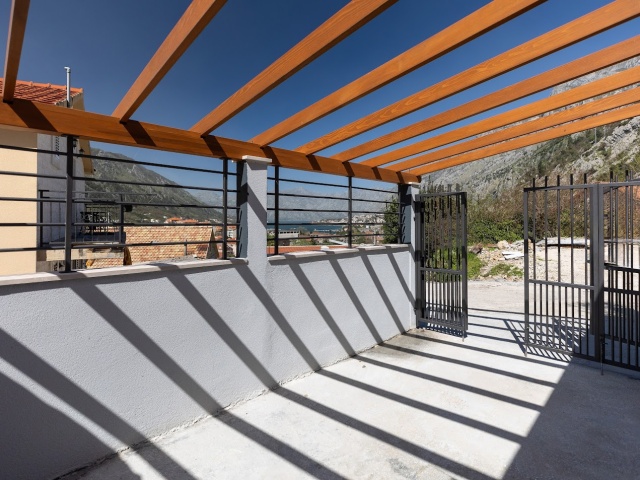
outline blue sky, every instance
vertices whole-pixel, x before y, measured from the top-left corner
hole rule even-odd
[[[86,109],[109,115],[190,2],[186,0],[111,0],[104,2],[81,0],[32,0],[19,75],[19,79],[61,84],[65,82],[64,66],[72,66],[72,85],[84,88]],[[212,109],[346,4],[347,0],[229,0],[218,15],[135,114],[135,119],[182,128],[189,128]],[[400,0],[393,6],[240,114],[216,130],[213,134],[246,140],[408,49],[485,4],[487,0]],[[540,6],[364,98],[277,142],[277,146],[295,148],[304,143],[578,17],[609,2],[605,0],[549,0]],[[568,61],[640,33],[640,20],[634,20],[388,124],[322,152],[329,155],[457,105]],[[142,149],[97,145],[147,161],[176,161],[175,156]],[[0,0],[0,52],[5,52],[11,0]],[[530,101],[526,99],[448,127],[452,128]]]

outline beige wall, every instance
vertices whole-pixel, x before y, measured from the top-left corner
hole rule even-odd
[[[24,152],[0,148],[0,171],[17,171],[29,173],[37,173],[37,153]],[[37,178],[0,175],[0,196],[7,197],[33,198],[37,196]],[[0,227],[0,248],[33,247],[37,246],[37,227]],[[35,272],[36,252],[12,252],[10,253],[0,253],[0,275]],[[34,202],[0,202],[0,222],[37,222],[38,205]],[[0,129],[0,144],[33,148],[37,147],[37,135],[33,133],[15,131]]]

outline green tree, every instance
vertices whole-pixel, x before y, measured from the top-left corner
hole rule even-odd
[[[399,203],[398,198],[395,194],[386,205],[384,212],[384,222],[382,226],[383,234],[384,235],[383,240],[384,243],[399,243]]]

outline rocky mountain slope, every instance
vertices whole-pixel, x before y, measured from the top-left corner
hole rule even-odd
[[[423,178],[423,185],[458,185],[472,195],[480,198],[501,196],[505,192],[512,191],[531,184],[532,179],[558,175],[565,176],[573,174],[580,179],[585,172],[591,180],[608,180],[610,169],[624,176],[625,169],[640,173],[640,116],[631,119],[582,132],[522,149],[498,155],[431,174]],[[561,85],[551,90],[553,95],[631,67],[640,65],[640,56]]]
[[[207,205],[202,200],[195,197],[192,193],[185,189],[156,186],[146,186],[132,185],[125,183],[110,183],[90,181],[86,183],[86,190],[90,199],[103,199],[109,201],[119,201],[141,203],[171,205],[191,205],[186,207],[142,206],[134,205],[131,212],[126,214],[126,221],[145,222],[155,221],[163,223],[166,218],[175,217],[219,222],[222,216],[220,211],[214,209],[196,208],[200,205]],[[143,166],[134,164],[102,159],[93,159],[94,178],[101,180],[109,180],[119,182],[135,182],[162,185],[177,185],[175,182]],[[133,160],[132,158],[119,154],[98,149],[92,149],[92,155],[119,160]]]

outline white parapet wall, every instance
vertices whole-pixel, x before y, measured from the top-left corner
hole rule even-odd
[[[266,258],[266,231],[264,223],[252,224],[252,211],[244,228],[250,229],[248,257],[232,261],[211,261],[180,265],[138,266],[63,274],[41,274],[0,279],[0,411],[3,417],[0,432],[1,478],[49,479],[90,463],[112,453],[255,396],[282,383],[367,349],[412,327],[415,321],[413,306],[413,254],[411,245]],[[152,450],[147,460],[153,467],[164,452]],[[179,464],[171,471],[159,471],[169,479],[181,473]]]

